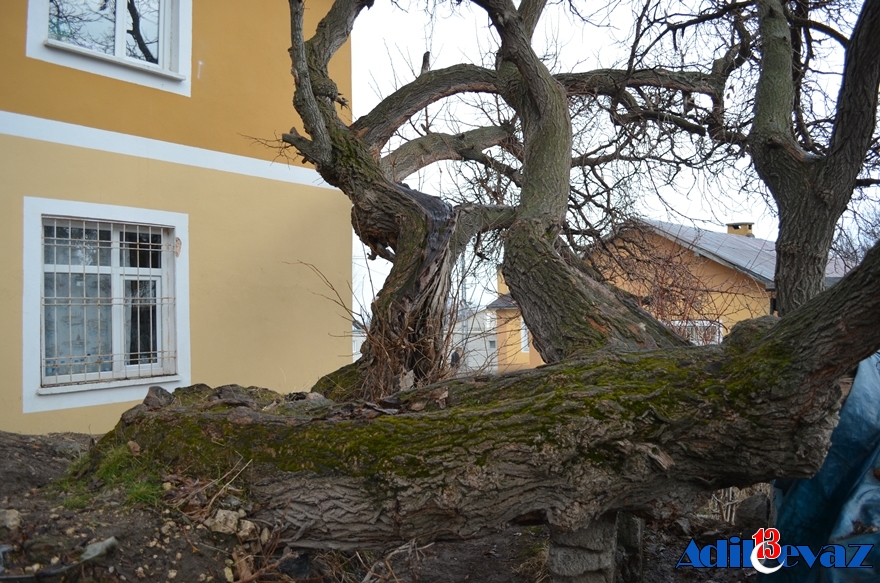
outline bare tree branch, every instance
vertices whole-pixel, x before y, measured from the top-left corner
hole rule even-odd
[[[295,91],[294,100],[295,106],[303,121],[306,130],[312,138],[311,143],[307,145],[308,149],[305,153],[314,163],[327,165],[331,163],[330,148],[330,139],[323,115],[319,107],[313,89],[308,63],[308,56],[303,35],[303,22],[304,0],[289,0],[291,29],[291,46],[289,52],[292,64],[291,72],[295,81]],[[306,146],[305,142],[297,139],[298,143],[293,143],[295,147]]]
[[[846,36],[832,27],[826,24],[807,19],[792,16],[790,19],[791,23],[800,26],[806,27],[820,32],[837,41],[843,48],[848,48],[849,40]]]
[[[382,159],[380,163],[389,179],[396,182],[404,179],[421,168],[441,160],[476,160],[483,156],[482,151],[498,144],[511,137],[511,129],[497,126],[474,129],[457,135],[441,133],[431,133],[407,142]]]
[[[495,72],[485,68],[467,64],[461,64],[446,68],[428,71],[382,100],[373,110],[353,123],[350,128],[375,155],[407,119],[428,105],[449,96],[465,92],[497,92],[497,76]]]
[[[846,52],[846,63],[843,79],[837,101],[837,115],[827,154],[828,163],[841,167],[835,174],[840,172],[854,180],[863,164],[865,151],[870,143],[874,131],[878,101],[878,86],[880,82],[880,10],[880,0],[866,0]]]

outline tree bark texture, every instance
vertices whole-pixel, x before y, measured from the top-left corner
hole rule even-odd
[[[618,512],[609,512],[597,518],[583,528],[572,530],[551,529],[551,544],[549,552],[547,567],[554,583],[615,583],[615,557],[618,535]]]
[[[624,510],[644,515],[669,516],[669,502],[687,500],[696,492],[784,477],[807,477],[822,464],[842,394],[835,380],[880,346],[880,249],[874,248],[863,264],[840,283],[777,323],[771,318],[738,325],[722,346],[682,347],[618,354],[599,350],[584,358],[494,378],[461,379],[403,392],[382,402],[337,405],[322,399],[289,402],[263,390],[210,401],[211,391],[203,386],[179,391],[169,406],[140,405],[126,414],[104,443],[136,441],[143,455],[162,466],[208,477],[240,460],[251,461],[245,480],[257,517],[284,530],[286,543],[305,548],[382,548],[412,539],[476,537],[524,516],[539,516],[558,532],[580,531],[607,513]],[[594,556],[600,572],[606,563]]]
[[[835,226],[850,200],[874,130],[880,74],[880,2],[869,0],[865,2],[847,47],[844,74],[838,98],[833,132],[825,155],[821,156],[805,151],[795,138],[792,122],[795,104],[795,76],[791,28],[783,3],[779,0],[760,0],[761,71],[755,99],[755,113],[753,127],[748,139],[754,166],[776,201],[780,218],[775,281],[779,314],[783,315],[796,308],[824,289],[824,275]]]

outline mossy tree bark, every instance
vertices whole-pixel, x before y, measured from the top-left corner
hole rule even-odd
[[[589,530],[591,521],[619,510],[668,517],[677,503],[697,492],[777,478],[808,476],[822,464],[842,394],[835,380],[880,346],[880,248],[874,248],[860,267],[835,286],[785,318],[751,321],[737,327],[721,346],[678,347],[618,354],[602,349],[584,358],[495,378],[460,379],[400,393],[378,406],[364,402],[339,406],[319,398],[292,402],[258,391],[240,398],[193,402],[199,389],[181,390],[167,406],[139,405],[104,440],[139,443],[141,454],[160,464],[208,477],[242,459],[252,461],[244,478],[258,518],[279,526],[290,545],[308,548],[383,548],[413,538],[474,537],[516,520],[542,520],[557,532]]]

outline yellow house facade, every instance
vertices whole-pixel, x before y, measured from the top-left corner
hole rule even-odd
[[[289,18],[285,3],[220,0],[130,0],[127,4],[76,0],[8,0],[0,23],[0,62],[5,75],[0,91],[0,236],[4,250],[0,286],[0,365],[5,381],[0,388],[0,430],[33,433],[56,431],[104,432],[154,384],[170,390],[193,383],[259,385],[283,392],[307,390],[320,376],[350,361],[349,318],[324,298],[323,284],[306,265],[313,265],[338,289],[345,289],[351,277],[351,234],[348,199],[322,182],[314,170],[279,157],[279,151],[266,144],[292,125],[302,127],[291,105],[293,85],[289,72]],[[350,97],[350,48],[344,47],[330,66],[343,94]],[[306,25],[313,28],[330,2],[313,4]]]
[[[737,322],[774,313],[775,242],[754,238],[751,223],[730,223],[725,234],[688,226],[659,221],[643,220],[622,230],[602,246],[592,258],[598,268],[614,284],[635,296],[644,308],[675,331],[696,344],[718,343]]]
[[[627,225],[599,246],[589,258],[593,265],[614,284],[633,295],[648,312],[694,344],[719,343],[735,324],[741,321],[775,313],[775,275],[776,257],[775,242],[757,238],[753,235],[753,222],[728,223],[726,232],[715,232],[691,226],[654,220],[643,219]],[[826,286],[832,285],[846,273],[842,264],[833,260],[826,266]]]
[[[493,311],[496,326],[497,372],[501,373],[532,368],[544,364],[543,360],[533,344],[531,335],[525,324],[518,307],[512,299],[507,285],[499,268],[497,272],[497,278],[498,298],[487,306],[487,310]]]

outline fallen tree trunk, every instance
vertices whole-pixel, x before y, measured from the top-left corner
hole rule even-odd
[[[106,440],[137,441],[143,456],[196,475],[213,476],[242,458],[251,462],[246,479],[257,517],[285,529],[287,542],[303,548],[379,549],[415,538],[476,537],[516,520],[540,520],[562,531],[584,528],[595,518],[617,509],[662,516],[670,512],[670,502],[687,500],[696,492],[784,477],[807,477],[821,465],[842,395],[835,381],[879,346],[875,332],[880,322],[880,249],[873,249],[862,266],[835,287],[779,322],[766,318],[737,326],[722,346],[686,347],[618,354],[600,350],[583,359],[499,377],[461,379],[400,393],[379,403],[336,404],[321,398],[290,402],[266,390],[239,390],[230,397],[202,386],[179,391],[168,405],[149,401],[128,412]]]

